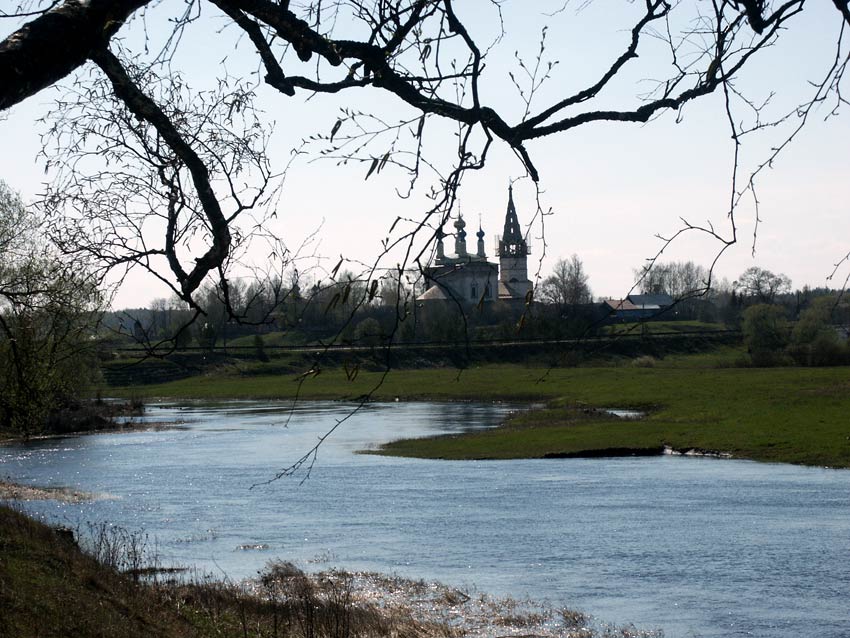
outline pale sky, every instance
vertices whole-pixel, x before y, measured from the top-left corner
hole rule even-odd
[[[541,175],[542,205],[553,213],[545,218],[545,234],[537,218],[530,231],[534,263],[528,268],[546,277],[556,259],[576,253],[584,262],[595,297],[626,295],[633,282],[633,271],[662,246],[656,234],[670,235],[682,226],[680,216],[695,224],[711,223],[726,236],[733,147],[720,93],[685,107],[680,123],[672,112],[644,125],[604,123],[584,127],[528,144]],[[751,264],[789,275],[795,287],[824,285],[836,262],[850,250],[850,119],[846,112],[827,118],[834,101],[816,111],[803,131],[758,182],[761,222],[755,253],[752,257],[754,211],[749,197],[737,212],[738,242],[718,263],[717,274],[732,281]],[[330,269],[340,256],[371,263],[396,216],[420,219],[429,202],[421,193],[405,201],[394,193],[405,186],[404,176],[390,168],[364,181],[368,164],[337,166],[335,161],[303,157],[293,163],[285,181],[274,228],[293,248],[321,225],[320,242],[313,246]],[[543,12],[564,2],[516,3],[505,8],[507,37],[491,58],[485,75],[484,100],[503,110],[510,122],[521,116],[522,106],[506,75],[516,70],[515,49],[531,60],[538,46],[540,27],[549,24],[545,59],[558,60],[551,79],[540,92],[538,107],[582,87],[609,66],[624,45],[628,14],[642,7],[610,0],[598,0],[580,11],[578,2],[554,17]],[[813,91],[808,82],[822,79],[834,56],[840,21],[829,2],[806,8],[774,49],[765,52],[737,84],[758,102],[775,92],[769,108],[773,114],[789,111]],[[304,136],[331,130],[340,106],[351,106],[397,120],[411,112],[403,104],[376,91],[359,91],[334,97],[319,96],[306,103],[304,93],[290,99],[262,86],[259,91],[262,108],[277,122],[270,153],[281,168]],[[46,91],[14,107],[0,123],[0,177],[29,200],[35,197],[48,176],[37,156],[42,125],[35,122],[57,91]],[[488,253],[492,256],[494,235],[501,232],[509,180],[523,177],[523,168],[513,154],[497,144],[485,170],[468,174],[460,191],[461,209],[472,231],[481,216]],[[219,61],[228,53],[227,71],[234,72],[247,62],[211,37],[209,19],[191,27],[176,63],[190,80],[206,81],[220,70]],[[635,96],[649,88],[646,80],[663,49],[647,41],[649,47],[616,87],[605,93],[599,108],[638,106]],[[662,260],[691,260],[708,266],[719,247],[697,235],[685,235],[667,250]],[[766,131],[743,146],[741,174],[743,180],[791,130],[787,127]],[[116,308],[141,306],[168,293],[148,277],[134,276],[122,288],[114,304]],[[533,184],[526,178],[515,183],[514,196],[521,225],[529,224],[536,208]],[[449,127],[434,126],[427,141],[430,152],[447,167],[453,150]],[[482,14],[468,21],[473,34],[485,39],[495,27],[491,12],[472,3],[464,7]],[[131,23],[127,28],[128,46],[134,45]],[[620,15],[626,17],[616,29],[609,24]],[[0,36],[13,26],[0,21]],[[256,260],[261,260],[265,247],[256,247]]]

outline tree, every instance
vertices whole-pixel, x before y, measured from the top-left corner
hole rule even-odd
[[[57,103],[50,158],[60,168],[60,180],[45,203],[58,220],[71,222],[61,235],[64,249],[96,256],[107,267],[140,266],[160,276],[199,316],[205,312],[195,296],[206,278],[217,278],[229,309],[229,270],[274,206],[275,180],[264,149],[269,130],[253,107],[254,89],[250,79],[221,73],[213,90],[193,88],[193,81],[170,72],[185,32],[210,26],[198,17],[201,10],[217,14],[212,37],[225,47],[240,41],[261,65],[266,86],[284,96],[331,94],[369,89],[392,96],[407,109],[400,122],[349,109],[315,141],[329,157],[367,163],[367,178],[391,164],[408,172],[412,187],[429,162],[425,155],[431,147],[445,154],[445,143],[422,143],[435,119],[456,124],[457,160],[450,170],[438,173],[433,206],[409,230],[386,241],[387,248],[400,244],[413,264],[429,250],[412,243],[418,232],[437,233],[455,204],[455,193],[465,171],[483,168],[494,142],[504,142],[517,156],[533,182],[541,178],[529,146],[539,138],[596,123],[645,122],[716,92],[722,92],[735,149],[748,132],[769,128],[758,106],[734,80],[785,32],[804,9],[804,0],[788,0],[774,6],[758,0],[700,3],[649,0],[623,8],[626,38],[597,76],[571,93],[543,95],[541,88],[556,70],[556,62],[545,58],[545,32],[535,60],[519,61],[520,72],[510,75],[524,107],[518,116],[486,97],[503,94],[489,85],[488,58],[505,33],[489,39],[477,35],[481,10],[500,20],[502,2],[456,7],[452,0],[348,0],[334,3],[257,0],[191,0],[183,3],[148,0],[19,0],[0,16],[18,23],[0,46],[0,111],[51,86],[90,63],[97,69],[89,74],[75,74],[71,95]],[[618,108],[601,99],[640,61],[657,59],[640,53],[659,40],[670,50],[661,68],[638,72],[655,80],[655,89]],[[807,101],[781,118],[805,121],[812,107],[837,94],[846,65],[840,41],[836,63]],[[174,30],[148,55],[147,13],[162,10]],[[726,247],[736,241],[733,202],[729,235],[686,223],[684,229],[708,233]],[[848,0],[834,0],[837,20],[850,26]],[[110,161],[106,169],[88,167],[86,160],[102,154]],[[740,123],[734,108],[755,112],[749,124]],[[554,12],[552,22],[566,19],[564,10]],[[785,147],[778,143],[764,167]]]
[[[814,299],[809,307],[802,312],[791,333],[791,344],[789,348],[791,356],[801,365],[835,365],[845,363],[847,359],[847,347],[840,342],[837,332],[833,327],[833,314],[838,304],[839,299],[831,295],[825,295]]]
[[[785,347],[789,341],[789,328],[782,308],[774,305],[764,304],[755,304],[744,311],[742,330],[744,335],[744,340],[754,364],[758,366],[768,366],[775,365],[783,360]]]
[[[44,232],[37,220],[16,196],[0,181],[0,427],[30,435],[45,429],[49,417],[58,411],[75,403],[88,388],[97,375],[95,330],[98,322],[101,299],[94,281],[79,264],[66,263],[38,238]]]
[[[634,271],[638,282],[638,288],[642,294],[667,294],[676,299],[682,299],[702,295],[707,291],[710,280],[710,273],[706,268],[691,261],[685,262],[655,262]]]
[[[723,295],[724,282],[712,285],[712,274],[710,270],[692,261],[678,262],[662,262],[653,260],[649,264],[634,270],[637,290],[644,294],[668,294],[675,300],[677,316],[682,319],[693,319],[714,320],[716,312],[713,302]]]
[[[588,282],[588,276],[585,271],[583,261],[574,253],[569,259],[559,259],[553,269],[553,274],[546,278],[540,288],[540,296],[543,301],[560,306],[585,304],[592,302],[592,294]]]
[[[773,303],[777,295],[788,293],[791,288],[791,280],[784,274],[775,274],[770,271],[753,265],[745,271],[733,285],[743,297],[753,299],[756,303],[767,304]]]
[[[353,336],[353,341],[356,345],[365,346],[376,346],[381,344],[384,340],[380,323],[374,318],[368,317],[358,322],[355,328]]]

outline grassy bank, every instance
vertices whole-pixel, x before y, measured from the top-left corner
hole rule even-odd
[[[110,430],[137,429],[135,424],[125,422],[124,418],[140,415],[143,411],[144,405],[136,401],[119,402],[115,401],[105,402],[99,399],[80,399],[72,404],[54,410],[41,422],[34,423],[30,429],[25,431],[18,429],[0,427],[0,442],[30,437],[61,436],[69,434],[89,433]]]
[[[131,580],[99,564],[92,558],[82,553],[73,541],[5,506],[0,506],[0,607],[0,635],[22,638],[41,636],[73,636],[81,638],[116,636],[145,638],[149,636],[176,637],[188,636],[188,626],[169,608],[163,606],[154,592],[135,586]]]
[[[450,628],[413,620],[412,616],[356,600],[351,577],[343,574],[329,575],[320,581],[285,563],[276,563],[257,581],[235,584],[204,578],[174,582],[148,582],[121,571],[103,558],[120,565],[126,557],[130,540],[137,537],[106,525],[94,528],[101,533],[92,542],[102,560],[82,551],[69,535],[60,533],[6,506],[0,508],[0,635],[21,638],[52,636],[73,636],[77,638],[209,638],[243,638],[250,635],[259,638],[346,638],[350,636],[387,637],[412,634],[418,629],[434,629],[434,634],[453,636]]]
[[[410,614],[396,613],[356,599],[352,579],[345,574],[329,575],[320,581],[285,563],[276,563],[257,581],[235,584],[200,577],[190,581],[149,582],[122,571],[102,558],[121,565],[129,546],[128,539],[139,538],[106,525],[94,528],[101,533],[91,542],[102,560],[82,551],[68,533],[63,534],[0,504],[0,635],[21,638],[70,635],[76,638],[207,638],[282,637],[344,638],[351,636],[385,637],[412,634],[418,629],[435,629],[434,634],[452,636],[451,628],[432,626],[429,620],[415,622]]]
[[[725,452],[740,458],[850,468],[850,428],[846,416],[850,410],[850,368],[752,368],[726,367],[742,356],[736,349],[730,349],[694,356],[670,357],[647,368],[632,365],[550,369],[515,365],[488,365],[460,371],[450,368],[393,370],[384,378],[380,372],[333,368],[305,377],[289,375],[240,374],[238,370],[121,390],[124,394],[175,399],[315,399],[352,400],[369,393],[373,400],[418,400],[548,401],[548,408],[517,416],[498,430],[468,435],[396,442],[384,447],[382,453],[433,458],[508,458],[621,453],[626,450],[651,452],[664,446]],[[635,422],[617,419],[586,407],[638,408],[646,411],[648,416]]]
[[[547,386],[558,388],[558,396],[546,408],[519,415],[495,430],[464,435],[394,442],[381,449],[384,454],[446,459],[527,458],[553,456],[595,456],[654,453],[666,446],[682,451],[689,450],[723,452],[738,458],[846,468],[850,466],[850,372],[847,368],[701,369],[675,369],[596,368],[552,371],[547,378]],[[637,408],[647,414],[637,421],[617,418],[589,407]]]
[[[341,367],[324,369],[316,375],[278,374],[257,374],[243,375],[236,371],[194,377],[166,383],[112,389],[117,396],[133,396],[142,399],[163,398],[180,400],[189,399],[213,400],[218,399],[291,399],[297,397],[307,399],[352,400],[367,394],[374,400],[482,400],[487,401],[548,399],[558,396],[558,387],[541,380],[544,368],[530,368],[514,365],[489,365],[461,371],[450,367],[394,370],[385,375],[380,371],[347,370]]]

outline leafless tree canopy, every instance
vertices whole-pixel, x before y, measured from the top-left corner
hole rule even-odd
[[[569,259],[559,259],[555,264],[552,275],[546,278],[540,287],[539,296],[545,301],[560,306],[583,304],[592,302],[592,293],[588,282],[589,278],[582,260],[574,253]]]
[[[733,285],[743,297],[755,299],[760,303],[772,304],[777,295],[785,294],[791,291],[791,280],[785,275],[781,273],[777,274],[757,266],[752,266],[745,271]]]
[[[83,251],[110,267],[133,265],[146,267],[167,282],[186,303],[198,309],[195,294],[208,276],[219,278],[221,294],[228,300],[227,267],[248,239],[262,233],[263,221],[277,195],[276,174],[265,153],[270,125],[253,109],[253,88],[247,78],[229,77],[222,68],[217,89],[200,91],[192,78],[172,73],[170,64],[187,30],[210,27],[201,17],[216,16],[216,26],[205,36],[231,45],[224,35],[238,32],[261,66],[265,83],[286,98],[369,89],[394,97],[414,114],[400,123],[383,121],[373,113],[347,112],[320,139],[325,155],[369,160],[367,177],[391,162],[409,171],[411,185],[428,162],[422,140],[432,120],[441,119],[456,125],[456,161],[433,191],[434,204],[410,233],[387,242],[407,249],[404,266],[419,259],[410,237],[424,229],[433,233],[451,209],[457,185],[465,171],[483,168],[492,144],[503,143],[515,152],[532,181],[540,178],[530,145],[534,140],[596,122],[644,122],[716,91],[725,94],[730,128],[737,147],[746,134],[771,124],[758,119],[759,109],[734,82],[740,71],[754,58],[767,50],[806,8],[806,0],[690,0],[680,3],[652,0],[622,6],[622,16],[630,20],[623,50],[612,52],[598,76],[579,89],[543,101],[541,87],[554,74],[556,61],[547,59],[544,31],[538,51],[509,76],[525,105],[519,117],[510,117],[501,105],[487,102],[488,56],[511,28],[501,21],[503,1],[455,2],[451,0],[278,0],[16,0],[0,11],[0,19],[14,22],[14,30],[0,45],[0,110],[8,108],[70,76],[74,83],[52,113],[46,154],[61,176],[44,203],[63,224],[58,239],[67,250]],[[655,78],[652,90],[615,109],[600,98],[651,43],[664,43],[668,59]],[[808,101],[786,117],[806,118],[810,108],[832,96],[841,104],[840,83],[848,60],[842,37],[850,21],[848,0],[832,0],[841,29],[835,61]],[[743,193],[755,188],[752,180],[737,179],[737,154],[729,210],[731,229],[727,232],[685,223],[684,231],[695,230],[713,235],[726,247],[737,240],[733,212]],[[147,16],[155,11],[168,16],[171,31],[160,51],[147,52]],[[502,32],[485,42],[476,29],[484,11]],[[736,103],[756,112],[751,126],[732,115]],[[368,144],[379,134],[391,141],[378,153]],[[572,18],[565,5],[551,16],[552,24]],[[367,281],[363,296],[376,289],[376,281]],[[87,161],[95,156],[107,159],[107,166]],[[280,256],[287,250],[277,245],[270,250]]]

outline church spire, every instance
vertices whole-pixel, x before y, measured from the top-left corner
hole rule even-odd
[[[523,257],[529,254],[527,243],[523,236],[518,220],[512,194],[512,185],[509,185],[509,195],[504,227],[502,236],[499,242],[499,256],[514,256]]]

